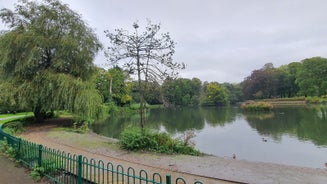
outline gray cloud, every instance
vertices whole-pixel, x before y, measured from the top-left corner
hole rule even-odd
[[[327,12],[327,0],[281,0],[277,1],[259,0],[206,0],[202,1],[196,0],[119,0],[92,0],[87,1],[73,0],[62,0],[74,10],[81,14],[88,24],[95,29],[101,41],[106,45],[108,41],[103,32],[108,29],[112,31],[117,28],[131,29],[134,21],[139,20],[140,24],[145,24],[147,18],[151,19],[153,23],[161,22],[163,32],[170,32],[172,37],[177,43],[174,59],[178,62],[186,62],[187,68],[180,72],[180,76],[189,78],[196,77],[204,81],[233,82],[240,82],[254,70],[261,68],[266,62],[271,62],[277,67],[281,65],[315,56],[327,57],[327,28],[326,24]],[[103,65],[106,61],[101,52],[96,59],[96,64]],[[0,0],[0,7],[12,6],[13,2]]]

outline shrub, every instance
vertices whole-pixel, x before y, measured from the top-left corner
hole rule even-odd
[[[5,124],[3,129],[4,131],[5,132],[9,134],[18,134],[23,132],[24,130],[23,126],[23,122],[19,121],[13,121]]]
[[[62,164],[59,163],[52,159],[46,159],[42,161],[42,166],[37,166],[33,167],[33,169],[30,174],[30,175],[33,179],[33,180],[37,182],[40,181],[43,175],[52,174],[61,174],[60,172],[62,168]]]
[[[4,154],[10,158],[16,158],[16,157],[18,154],[18,150],[15,148],[9,145],[7,140],[5,137],[4,140],[0,141],[0,152],[4,153]]]
[[[46,159],[42,161],[42,166],[44,169],[43,174],[57,173],[58,172],[62,169],[62,164],[57,161],[54,159]]]
[[[123,131],[120,136],[119,141],[120,146],[124,149],[132,151],[137,151],[141,150],[146,151],[152,151],[161,153],[174,154],[174,153],[181,154],[196,155],[200,155],[200,152],[190,145],[188,145],[180,139],[174,139],[169,135],[167,133],[163,133],[155,132],[149,129],[142,130],[139,128],[128,128]]]
[[[41,180],[42,176],[43,172],[44,174],[45,169],[42,167],[33,167],[33,169],[30,174],[30,175],[33,179],[33,180],[37,182]]]
[[[83,134],[88,132],[90,130],[89,127],[88,123],[86,122],[81,122],[83,123],[78,122],[74,122],[73,125],[73,130],[74,132]]]

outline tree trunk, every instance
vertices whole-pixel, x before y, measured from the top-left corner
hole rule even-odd
[[[110,81],[109,92],[111,96],[112,93],[112,84],[113,80],[111,76]]]
[[[139,50],[137,48],[137,65],[138,81],[138,88],[140,96],[140,126],[143,132],[144,129],[145,123],[145,114],[144,97],[144,91],[142,85],[141,74],[140,61]]]
[[[37,107],[36,109],[35,107],[34,113],[33,111],[36,123],[42,123],[44,121],[46,114],[46,112],[42,111],[41,110],[41,109]]]

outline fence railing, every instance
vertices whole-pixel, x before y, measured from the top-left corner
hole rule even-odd
[[[101,160],[90,159],[84,156],[68,153],[58,150],[53,149],[21,139],[6,133],[2,129],[0,124],[0,141],[7,141],[8,145],[15,149],[17,155],[16,159],[20,161],[29,168],[39,167],[43,169],[43,173],[48,179],[54,183],[63,184],[132,184],[136,183],[143,184],[141,183],[152,184],[186,184],[185,178],[179,177],[173,180],[170,174],[167,174],[163,177],[158,173],[149,174],[146,170],[136,170],[130,166],[126,169],[121,165],[115,165],[110,162],[105,162]],[[202,184],[202,181],[195,181],[194,184]]]

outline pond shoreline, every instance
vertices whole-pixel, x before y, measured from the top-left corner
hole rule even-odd
[[[232,107],[208,108],[185,108],[172,110],[170,109],[154,109],[150,111],[147,117],[147,128],[160,131],[165,132],[176,138],[181,137],[188,131],[194,131],[195,137],[191,139],[196,143],[196,148],[203,152],[218,156],[224,156],[231,157],[235,153],[238,159],[245,159],[253,161],[260,161],[315,168],[324,168],[324,164],[327,160],[327,126],[326,122],[327,106],[308,106],[304,107],[300,106],[292,107],[275,108],[267,112],[244,112],[239,107]],[[94,123],[92,126],[93,131],[104,136],[118,138],[121,132],[125,127],[138,126],[139,120],[137,115],[125,116],[112,116],[104,121]]]
[[[152,153],[133,153],[122,150],[115,144],[116,140],[95,134],[96,133],[79,134],[56,129],[56,125],[48,125],[41,127],[29,127],[22,137],[33,142],[39,143],[53,148],[63,150],[67,152],[82,154],[94,158],[98,158],[104,160],[109,160],[120,164],[127,165],[137,168],[143,168],[150,172],[168,172],[174,175],[182,175],[190,181],[197,179],[209,183],[228,183],[226,180],[236,181],[246,183],[261,183],[265,184],[276,183],[325,183],[327,180],[327,171],[323,169],[317,169],[284,165],[259,162],[255,162],[224,157],[210,156],[200,156],[200,157],[181,155],[167,155]]]

